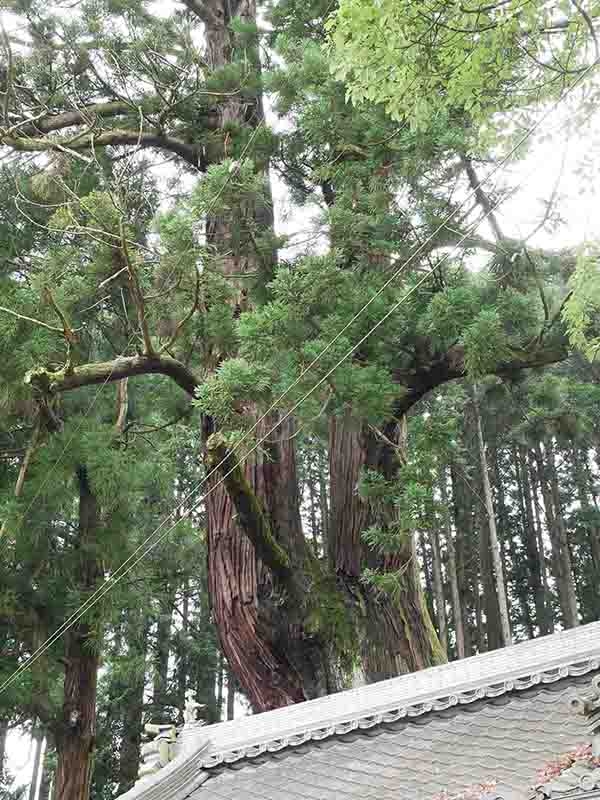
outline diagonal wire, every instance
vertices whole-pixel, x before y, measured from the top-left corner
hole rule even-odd
[[[214,467],[145,540],[97,590],[0,686],[0,694],[89,610],[98,602],[178,525],[183,517],[182,515],[154,541],[152,541],[170,519],[174,517],[208,480],[257,428],[260,424],[279,404],[342,335],[407,267],[459,211],[462,207],[492,176],[496,174],[520,147],[539,128],[558,106],[594,68],[598,62],[594,61],[556,102],[529,128],[508,153],[467,195],[459,206],[449,215],[407,261],[403,263],[314,359],[288,388],[244,435],[221,462]],[[247,458],[312,394],[316,391],[347,358],[405,302],[409,299],[470,235],[478,224],[519,189],[519,185],[494,204],[472,227],[437,265],[426,272],[420,280],[388,310],[384,316],[355,344],[337,362],[260,440],[215,484],[197,501],[197,505],[207,497]],[[195,506],[184,512],[187,516]]]

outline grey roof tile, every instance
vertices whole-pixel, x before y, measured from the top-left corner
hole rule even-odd
[[[571,713],[568,703],[576,685],[588,685],[589,677],[561,681],[543,688],[510,695],[506,702],[490,704],[480,701],[471,706],[473,713],[458,713],[451,718],[430,714],[426,725],[407,723],[385,727],[379,736],[358,736],[352,741],[343,737],[313,743],[307,752],[299,754],[292,750],[280,752],[268,768],[248,762],[237,773],[237,794],[231,791],[232,781],[227,779],[227,798],[233,800],[253,799],[257,793],[265,800],[369,800],[429,800],[443,789],[459,793],[466,785],[497,779],[505,790],[526,797],[526,791],[534,782],[536,769],[548,759],[581,743],[586,735],[585,721]],[[211,791],[219,793],[228,769],[215,773],[196,795],[197,800],[212,800]],[[540,704],[546,714],[539,712]]]
[[[522,800],[535,779],[535,770],[547,760],[586,741],[586,721],[572,714],[567,702],[577,686],[589,686],[592,673],[600,671],[600,622],[574,630],[384,682],[271,712],[191,731],[195,749],[191,757],[179,757],[145,786],[137,786],[122,800],[338,800],[429,800],[443,789],[456,793],[472,784],[497,779],[504,800]],[[209,743],[204,750],[198,746],[208,737]]]

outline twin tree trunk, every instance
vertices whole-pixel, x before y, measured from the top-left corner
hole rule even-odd
[[[393,448],[383,444],[350,415],[331,422],[330,459],[331,512],[322,525],[327,531],[327,557],[319,560],[305,538],[302,529],[293,422],[288,420],[236,471],[227,475],[234,461],[218,468],[226,449],[217,447],[207,463],[207,470],[217,469],[208,481],[207,509],[209,589],[221,646],[230,668],[256,711],[263,711],[324,695],[340,687],[335,663],[360,661],[366,680],[372,681],[442,662],[446,657],[433,627],[424,600],[413,542],[405,540],[399,553],[381,558],[366,547],[360,535],[374,517],[369,505],[357,496],[356,488],[362,468],[373,468],[391,478],[397,468]],[[215,70],[243,57],[248,44],[239,42],[229,25],[233,15],[250,24],[256,21],[255,0],[211,2],[206,25],[207,51],[211,67]],[[241,258],[235,255],[233,223],[221,217],[207,218],[207,241],[222,253],[221,266],[237,293],[237,306],[245,308],[246,296],[239,274],[256,272],[258,265],[246,251]],[[220,110],[221,128],[246,130],[260,124],[264,116],[260,94],[251,105],[235,98],[224,103]],[[365,566],[397,572],[401,576],[395,599],[364,586],[360,579]],[[273,226],[269,204],[259,201],[249,210],[246,224],[264,230]],[[219,435],[211,418],[204,421],[204,440],[210,454],[212,437]],[[259,425],[255,435],[263,436],[277,420],[273,416]],[[389,508],[386,523],[390,523],[394,510]],[[249,419],[254,422],[257,416],[249,409]],[[266,174],[267,164],[258,165]]]

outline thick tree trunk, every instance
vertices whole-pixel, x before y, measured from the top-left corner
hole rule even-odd
[[[476,396],[477,390],[474,386],[473,395],[473,401],[480,461],[482,482],[489,532],[489,537],[496,593],[498,601],[498,607],[500,626],[502,637],[502,643],[505,647],[512,643],[508,605],[503,570],[501,549],[497,533],[496,520],[489,477],[486,452],[478,403]]]
[[[546,514],[546,518],[552,546],[552,562],[554,575],[557,585],[563,624],[566,628],[574,627],[579,624],[575,586],[563,512],[554,457],[553,443],[549,442],[545,448],[545,460],[539,442],[534,449],[538,471],[538,479],[541,486]]]
[[[88,614],[65,633],[66,644],[63,709],[56,742],[58,759],[56,775],[55,800],[88,800],[95,741],[97,676],[99,664],[99,645],[94,640],[94,626]],[[97,559],[96,550],[99,531],[100,513],[98,502],[89,484],[85,468],[81,467],[78,472],[80,494],[79,501],[79,537],[78,542],[80,591],[85,595],[95,589],[102,574],[101,565]]]
[[[362,631],[362,649],[363,671],[367,681],[371,682],[394,676],[402,672],[418,670],[445,661],[446,657],[432,623],[423,594],[413,538],[402,540],[399,551],[382,558],[368,549],[360,536],[373,522],[383,526],[395,522],[395,509],[374,509],[368,501],[359,497],[357,487],[363,470],[375,470],[389,480],[396,476],[398,455],[394,448],[348,414],[333,419],[330,424],[330,498],[329,551],[330,563],[342,585],[346,587],[350,597],[361,595],[366,613],[362,618],[359,610],[355,609],[357,627]],[[365,565],[386,572],[396,572],[402,576],[394,598],[372,590],[359,580]],[[398,441],[398,431],[394,424],[386,427],[387,442]]]
[[[304,634],[302,627],[302,610],[297,597],[281,594],[281,588],[268,569],[258,560],[255,549],[240,522],[239,511],[233,504],[244,498],[232,496],[233,490],[225,488],[220,475],[214,474],[209,478],[207,503],[209,592],[222,650],[228,663],[256,711],[267,710],[325,694],[334,687],[329,686],[325,653],[321,642]],[[275,541],[283,544],[290,555],[293,573],[301,578],[313,558],[304,539],[301,527],[292,422],[288,420],[273,435],[266,453],[257,451],[244,462],[243,475],[249,490],[258,500],[271,524]],[[272,419],[261,424],[258,434],[263,435],[274,424]]]
[[[330,655],[336,650],[336,661],[348,660],[354,643],[347,633],[343,642],[321,633],[324,624],[330,628],[337,615],[344,618],[343,628],[360,630],[363,635],[363,653],[370,677],[386,677],[407,669],[418,669],[445,660],[425,604],[412,543],[386,563],[376,564],[374,554],[364,553],[360,537],[368,513],[354,493],[366,448],[380,454],[377,460],[390,461],[393,452],[372,439],[361,443],[362,452],[352,452],[352,442],[334,434],[330,463],[330,519],[326,513],[326,491],[321,487],[323,533],[330,558],[330,575],[316,560],[302,532],[292,421],[270,436],[266,456],[259,449],[248,458],[238,479],[211,476],[208,482],[207,511],[209,584],[212,607],[223,654],[256,712],[322,695],[338,688]],[[256,198],[247,204],[240,220],[212,214],[207,221],[207,241],[219,254],[219,266],[234,292],[236,309],[248,308],[247,278],[257,273],[264,278],[276,261],[247,257],[252,248],[241,248],[233,233],[235,225],[267,231],[274,221],[268,200]],[[234,15],[249,26],[256,22],[255,0],[209,0],[204,11],[208,64],[217,70],[239,59],[258,64],[258,43],[252,43],[247,34],[239,39],[229,24]],[[260,95],[252,101],[236,95],[219,104],[218,115],[223,135],[223,157],[231,130],[252,131],[264,120]],[[399,601],[368,590],[360,583],[362,568],[367,565],[403,572]],[[324,614],[306,589],[318,582],[337,611]],[[217,433],[213,421],[204,420],[204,439],[209,451]],[[257,418],[255,409],[245,409],[249,422]],[[267,428],[267,420],[255,431],[259,437]],[[267,163],[258,165],[266,177]]]
[[[305,636],[302,626],[302,611],[259,558],[246,529],[250,517],[240,515],[241,505],[253,497],[263,509],[276,539],[290,555],[294,570],[302,576],[309,554],[301,527],[292,422],[287,421],[266,444],[267,456],[259,450],[245,460],[244,475],[248,487],[241,493],[224,486],[220,476],[213,475],[208,482],[207,511],[209,590],[222,651],[256,711],[268,710],[326,693],[331,687],[327,682],[323,647],[316,637]],[[265,198],[255,198],[245,209],[245,219],[231,220],[224,216],[212,215],[207,219],[207,241],[219,254],[219,265],[235,294],[234,306],[240,311],[248,306],[247,279],[258,273],[265,284],[275,264],[274,253],[251,258],[252,244],[242,249],[233,229],[235,225],[267,232],[272,229],[273,217],[266,174],[268,164],[259,164],[265,178]],[[239,38],[230,24],[235,16],[248,26],[256,23],[256,0],[210,0],[206,6],[205,32],[208,64],[216,71],[233,63],[258,65],[258,39],[253,44],[246,33]],[[262,98],[259,94],[252,100],[236,94],[220,104],[218,110],[223,146],[221,157],[227,156],[227,144],[232,130],[251,131],[263,122]],[[205,443],[215,431],[212,421],[207,419],[204,424]],[[257,429],[257,435],[264,434],[276,420],[273,416]],[[256,412],[247,408],[248,420],[256,419]]]

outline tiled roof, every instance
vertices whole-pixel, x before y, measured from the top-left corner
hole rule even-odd
[[[534,796],[536,800],[543,800],[547,798],[556,798],[556,800],[575,800],[580,797],[588,797],[593,792],[595,797],[600,796],[600,768],[590,760],[579,761],[550,781],[538,787]]]
[[[200,729],[187,743],[188,755],[178,757],[149,782],[137,785],[125,797],[129,800],[160,800],[192,798],[199,800],[271,800],[332,800],[336,798],[371,798],[381,800],[428,800],[444,787],[458,791],[471,783],[496,779],[501,768],[506,772],[502,798],[510,800],[533,782],[536,767],[551,757],[581,743],[586,725],[569,711],[567,700],[581,676],[600,669],[600,623],[592,624],[460,661],[278,710]]]
[[[363,800],[430,800],[445,789],[451,796],[474,784],[497,780],[499,796],[506,800],[525,800],[535,781],[536,769],[557,754],[567,751],[580,744],[586,733],[584,721],[570,712],[568,701],[573,692],[573,681],[564,680],[543,688],[537,688],[407,720],[377,726],[373,729],[331,738],[239,763],[239,768],[221,767],[197,790],[187,795],[192,800]]]

